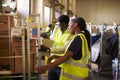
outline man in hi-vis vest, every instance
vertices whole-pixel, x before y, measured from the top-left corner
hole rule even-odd
[[[68,46],[65,52],[64,56],[59,57],[55,62],[47,64],[48,65],[43,65],[37,68],[37,70],[39,74],[43,73],[47,70],[57,66],[57,65],[62,64],[61,74],[60,76],[60,80],[83,80],[88,77],[89,73],[88,62],[89,64],[90,54],[90,34],[86,28],[86,23],[84,19],[80,17],[72,19],[70,23],[68,28],[71,33],[71,34],[75,34],[76,36],[71,42]]]
[[[53,42],[53,46],[51,48],[47,48],[47,47],[42,45],[41,48],[42,51],[46,51],[48,49],[49,54],[50,52],[50,57],[48,59],[48,63],[47,61],[48,64],[53,62],[57,60],[58,57],[63,56],[67,47],[67,46],[73,38],[74,35],[71,35],[71,34],[68,29],[69,17],[66,15],[61,15],[60,17],[59,15],[58,22],[59,23],[56,23],[55,27],[52,34],[51,33],[50,38]],[[59,65],[55,67],[48,70],[48,80],[59,80],[61,69],[61,65]]]

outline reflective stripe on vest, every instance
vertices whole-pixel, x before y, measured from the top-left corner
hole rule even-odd
[[[62,73],[64,74],[60,74],[67,77],[71,79],[69,80],[85,80],[83,78],[79,78],[71,75],[72,74]]]
[[[87,66],[88,62],[90,56],[88,55],[90,55],[89,52],[87,41],[84,35],[83,34],[79,34],[82,41],[82,58],[79,60],[75,60],[71,58],[65,63],[64,62],[64,66],[66,64],[67,64],[67,68],[66,66],[64,67],[63,65],[63,70],[62,68],[63,72],[61,74],[61,79],[59,80],[65,80],[63,79],[62,78],[62,76],[65,77],[71,78],[67,80],[79,80],[86,77],[88,74],[88,71],[87,73],[87,74],[86,74],[82,76],[78,74],[74,75],[71,73],[69,71],[73,69],[69,69],[70,66],[73,66],[74,70],[75,69],[81,68],[78,70],[82,70],[82,72],[85,72],[81,69],[83,68],[84,70],[88,70]],[[67,73],[67,71],[63,71],[65,70],[70,70],[68,71],[70,73]],[[84,49],[84,47],[85,47],[85,48]]]

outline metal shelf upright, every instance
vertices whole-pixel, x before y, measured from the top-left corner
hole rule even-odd
[[[32,78],[30,68],[30,53],[31,55],[30,50],[30,39],[35,39],[36,43],[36,47],[37,45],[36,50],[36,57],[38,57],[38,59],[36,65],[37,66],[39,66],[41,63],[41,55],[39,54],[40,46],[42,42],[42,40],[40,36],[41,31],[40,22],[40,14],[30,14],[32,15],[28,16],[27,21],[27,50],[28,56],[27,54],[28,58],[27,56],[28,60],[28,80],[31,80]]]

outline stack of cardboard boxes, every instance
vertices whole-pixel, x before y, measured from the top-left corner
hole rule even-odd
[[[9,70],[13,73],[22,73],[23,69],[22,71],[22,65],[25,64],[26,68],[27,71],[28,64],[27,64],[28,62],[27,59],[28,61],[27,56],[27,38],[25,41],[25,61],[23,64],[22,61],[22,41],[21,37],[15,37],[11,36],[11,28],[15,27],[14,26],[14,16],[8,15],[0,15],[0,69],[3,70]],[[34,40],[30,40],[30,62],[31,72],[34,72],[35,71],[36,61],[36,41]],[[21,56],[21,57],[15,57],[17,56]]]
[[[13,37],[12,40],[12,55],[15,56],[22,56],[22,39],[19,37]],[[35,71],[36,61],[36,52],[35,54],[36,50],[36,45],[34,44],[36,44],[35,40],[30,40],[30,53],[31,51],[30,56],[30,67],[32,72]],[[12,66],[13,66],[12,69],[13,72],[22,72],[22,63],[22,58],[14,58],[12,62],[13,63]],[[23,63],[23,64],[27,64],[25,65],[26,69],[26,73],[27,72],[28,66],[28,60],[27,56],[28,58],[27,51],[27,40],[25,40],[25,63]]]
[[[1,56],[0,60],[0,64],[1,68],[0,66],[1,70],[6,68],[7,70],[11,68],[9,68],[10,64],[9,66],[10,62],[10,58],[6,58],[10,56],[11,56],[11,39],[10,34],[11,30],[10,27],[11,29],[14,25],[13,20],[13,16],[4,15],[0,15],[0,58]]]

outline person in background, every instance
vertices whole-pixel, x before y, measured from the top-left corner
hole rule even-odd
[[[41,34],[41,37],[49,39],[49,38],[52,33],[54,29],[54,26],[51,24],[50,24],[46,27],[46,31]]]
[[[48,52],[50,52],[50,57],[48,59],[48,64],[54,62],[59,56],[63,56],[64,53],[66,48],[73,36],[71,34],[68,30],[69,17],[66,15],[61,15],[58,19],[58,23],[56,23],[56,25],[54,29],[52,34],[50,35],[50,39],[54,41],[53,44],[52,48],[46,48],[43,44],[41,47],[41,50],[46,51],[48,49]],[[59,65],[55,67],[48,70],[48,80],[59,80],[59,78],[61,70],[61,65]]]
[[[51,24],[50,23],[46,29],[46,32],[52,33],[54,28],[55,27]]]
[[[60,64],[62,64],[60,79],[58,80],[83,80],[88,77],[89,73],[88,62],[89,64],[90,54],[90,34],[88,30],[86,28],[86,23],[84,19],[80,17],[78,17],[73,19],[72,19],[70,23],[68,28],[71,33],[72,34],[76,35],[72,41],[71,42],[66,49],[65,54],[57,59],[55,62],[47,64],[48,65],[42,65],[39,67],[37,67],[37,70],[39,74],[41,74],[45,72],[45,71],[53,68],[59,65]]]

